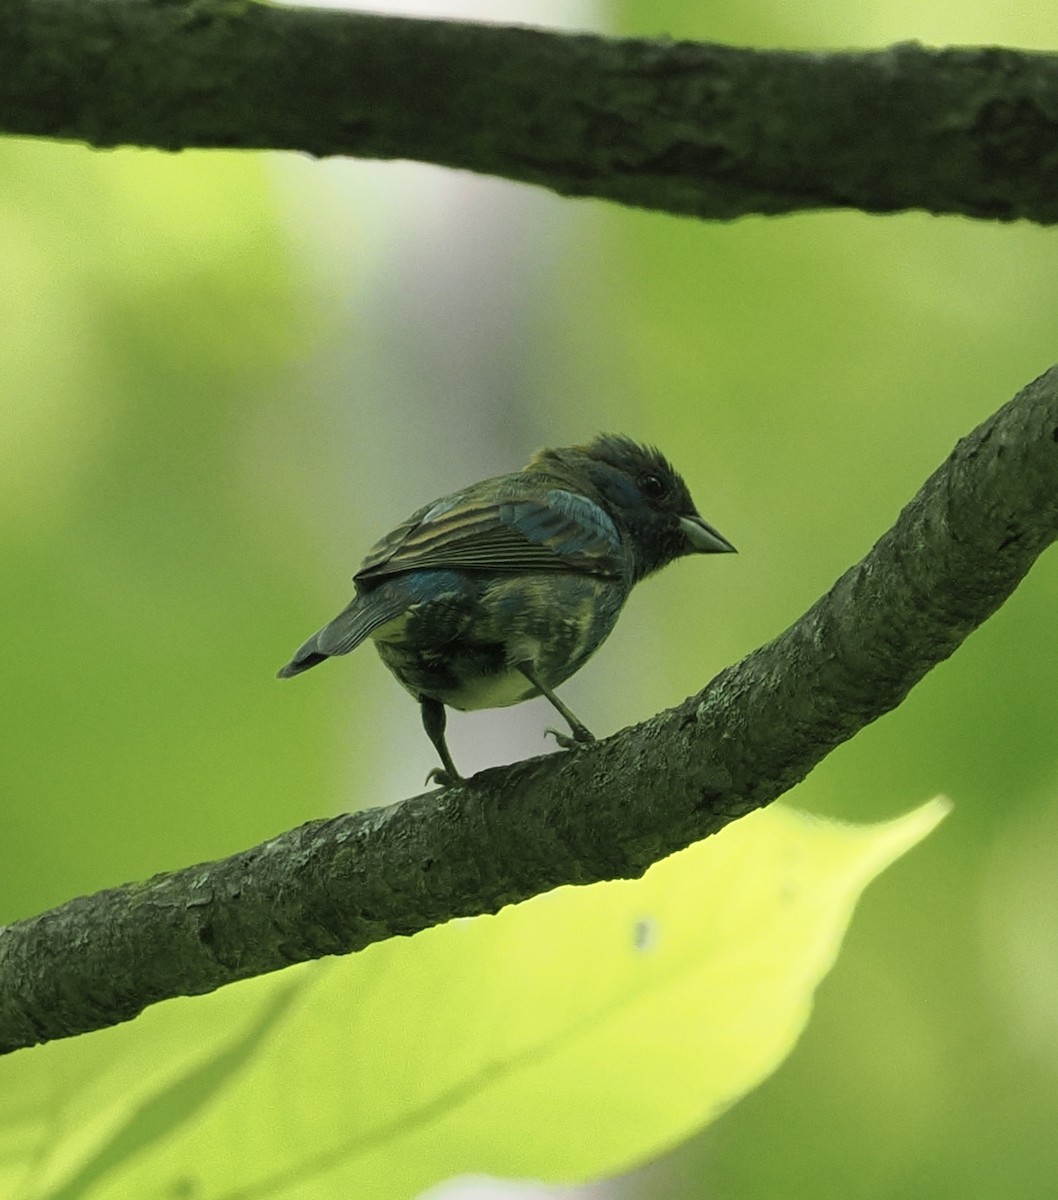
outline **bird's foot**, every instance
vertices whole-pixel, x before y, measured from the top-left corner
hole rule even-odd
[[[444,788],[452,786],[456,784],[464,782],[464,778],[456,772],[451,772],[439,767],[435,767],[428,772],[425,781],[426,784],[436,783],[439,787]]]
[[[572,749],[579,745],[589,744],[596,740],[593,734],[583,725],[571,726],[571,734],[566,734],[553,728],[546,728],[545,735],[552,735],[561,748],[568,750]]]

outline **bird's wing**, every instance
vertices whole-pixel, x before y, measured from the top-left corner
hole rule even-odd
[[[550,489],[535,496],[504,499],[483,498],[471,492],[449,498],[419,512],[374,546],[354,578],[359,582],[369,582],[383,576],[424,568],[444,568],[491,571],[571,571],[619,578],[623,566],[620,536],[611,518],[593,501],[565,490]]]

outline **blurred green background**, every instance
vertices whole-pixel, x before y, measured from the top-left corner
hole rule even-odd
[[[0,145],[0,591],[4,644],[0,922],[32,914],[76,894],[233,852],[310,817],[418,792],[433,759],[412,704],[369,651],[289,684],[271,678],[299,642],[343,604],[365,546],[424,501],[473,479],[520,465],[534,448],[614,430],[660,444],[687,477],[702,512],[740,547],[739,558],[678,565],[636,594],[615,634],[565,695],[596,732],[607,733],[677,701],[796,618],[882,531],[960,436],[1058,358],[1058,233],[913,214],[882,219],[842,213],[708,225],[402,164],[317,163],[297,156],[107,152],[9,139]],[[1057,561],[1047,555],[1005,607],[895,712],[835,753],[789,799],[800,807],[854,820],[882,819],[945,790],[957,803],[943,829],[869,892],[804,1040],[776,1075],[698,1139],[620,1185],[626,1195],[655,1198],[1053,1197],[1058,1176],[1058,838]],[[575,12],[541,11],[539,21],[766,46],[869,46],[907,39],[1054,48],[1052,14],[1040,5],[687,4],[642,0]],[[548,713],[536,704],[453,719],[452,751],[469,769],[541,752]],[[532,10],[489,8],[490,16],[533,20]]]

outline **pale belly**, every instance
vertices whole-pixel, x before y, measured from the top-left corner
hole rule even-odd
[[[464,678],[455,697],[445,702],[462,711],[472,711],[489,708],[510,706],[528,698],[535,693],[535,689],[521,672],[511,667],[501,672],[487,676]]]
[[[623,589],[607,581],[572,574],[557,576],[514,576],[475,580],[458,579],[458,586],[409,609],[371,634],[380,657],[402,685],[416,697],[428,696],[454,709],[468,711],[513,705],[540,693],[516,665],[524,662],[547,687],[555,687],[580,668],[612,628],[625,594]],[[474,587],[471,604],[464,589]]]

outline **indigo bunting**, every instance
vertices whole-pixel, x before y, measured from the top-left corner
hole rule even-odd
[[[734,547],[698,515],[684,480],[655,448],[644,447],[623,436],[603,435],[586,445],[537,451],[523,470],[479,482],[421,508],[372,548],[354,577],[356,595],[347,607],[303,644],[278,676],[293,677],[333,656],[346,654],[370,637],[386,666],[420,704],[423,726],[443,764],[428,775],[443,786],[460,779],[445,740],[446,706],[465,711],[509,705],[543,694],[568,723],[571,737],[551,731],[564,748],[595,739],[554,690],[582,666],[608,636],[635,582],[686,554],[734,552]]]

